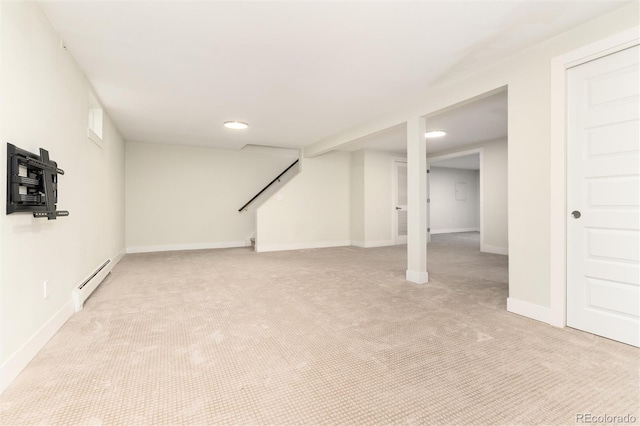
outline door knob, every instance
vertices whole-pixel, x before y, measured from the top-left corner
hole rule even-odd
[[[397,210],[401,210],[401,207],[396,206],[395,209]]]
[[[571,212],[571,216],[575,219],[577,219],[581,217],[581,215],[580,211],[576,211],[578,210]]]

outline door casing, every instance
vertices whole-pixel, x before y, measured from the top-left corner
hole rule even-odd
[[[397,203],[398,188],[397,173],[397,165],[403,162],[406,168],[407,160],[406,158],[394,157],[391,164],[392,170],[392,198],[391,202],[392,216],[392,234],[393,240],[395,245],[407,244],[407,236],[402,237],[398,235],[398,213],[396,209]]]
[[[567,106],[566,89],[566,77],[567,69],[631,47],[640,43],[640,27],[636,26],[581,48],[553,58],[551,62],[550,147],[550,306],[548,318],[539,318],[553,325],[559,327],[566,327],[567,244],[566,240],[567,230],[566,222],[567,204],[567,144],[566,133],[567,123],[566,110]]]
[[[638,327],[638,304],[640,300],[638,277],[637,252],[640,242],[638,238],[638,148],[637,130],[638,116],[638,66],[640,51],[639,45],[568,69],[567,175],[567,326],[635,346],[640,346],[640,331]],[[602,129],[610,129],[617,137],[604,141]],[[603,85],[607,85],[607,90],[597,90]],[[636,125],[628,126],[631,119]]]

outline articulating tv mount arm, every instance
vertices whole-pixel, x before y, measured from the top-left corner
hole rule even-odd
[[[8,143],[7,148],[7,214],[19,212],[31,212],[35,218],[45,217],[49,220],[54,220],[59,216],[69,216],[69,211],[56,211],[57,195],[57,176],[65,174],[63,170],[57,167],[56,162],[50,160],[48,151],[41,148],[39,156]],[[21,174],[21,167],[24,169]]]

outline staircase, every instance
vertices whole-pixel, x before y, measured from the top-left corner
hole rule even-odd
[[[277,183],[282,182],[283,179],[285,183],[292,179],[300,170],[299,166],[296,170],[295,169],[296,173],[291,173],[285,177],[286,174],[291,170],[299,163],[299,159],[297,159],[291,164],[268,184],[248,201],[237,211],[241,213],[248,211],[248,207],[253,203],[261,196],[271,188]],[[256,240],[256,236],[255,231],[252,236],[248,238],[249,244],[248,244],[255,252]],[[272,188],[270,195],[273,195],[274,192]]]

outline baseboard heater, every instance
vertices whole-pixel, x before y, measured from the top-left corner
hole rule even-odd
[[[98,286],[106,277],[111,272],[111,268],[107,266],[112,262],[110,260],[106,260],[99,268],[72,292],[72,296],[75,312],[79,312],[83,308],[83,304]]]

